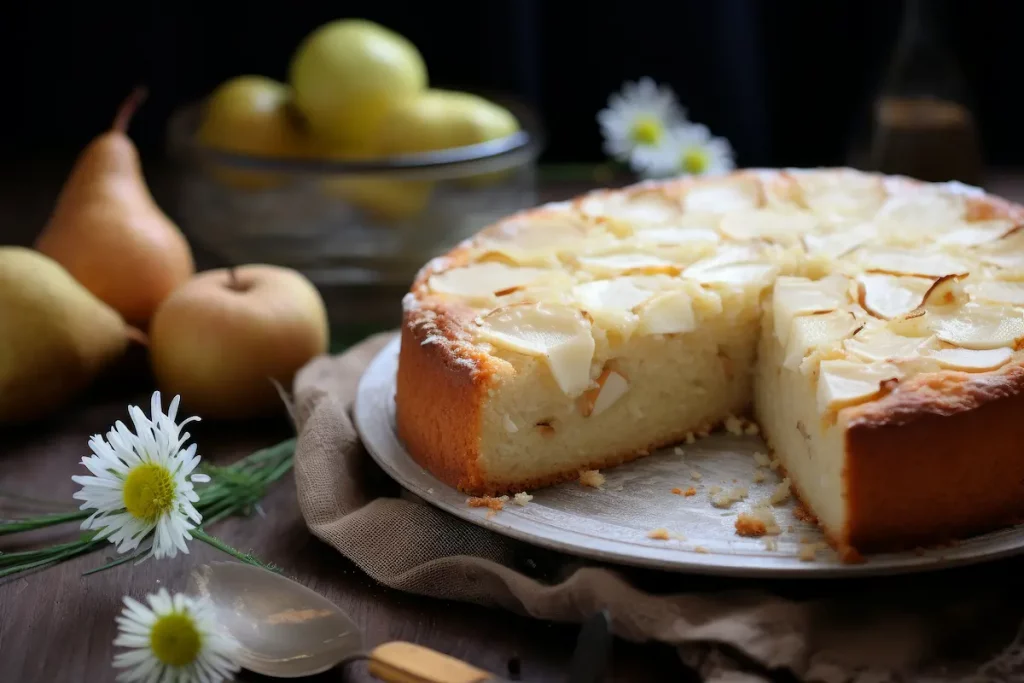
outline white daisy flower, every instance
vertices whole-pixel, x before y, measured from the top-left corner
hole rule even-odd
[[[630,161],[634,151],[656,147],[661,144],[669,129],[685,120],[685,112],[679,105],[671,88],[659,86],[650,78],[643,78],[638,82],[627,82],[620,93],[610,95],[607,108],[599,112],[597,117],[604,139],[604,150],[610,156],[620,161]]]
[[[649,178],[658,178],[679,175],[712,175],[728,172],[735,167],[732,147],[725,138],[713,136],[705,125],[691,124],[676,127],[668,131],[662,144],[654,147],[637,150],[632,159],[634,170]]]
[[[213,609],[208,602],[181,594],[171,595],[162,587],[159,592],[147,596],[148,607],[130,597],[124,597],[125,608],[117,619],[118,635],[112,644],[129,650],[114,655],[113,666],[124,671],[118,675],[117,681],[158,681],[162,683],[213,683],[231,679],[240,668],[234,660],[239,646],[231,636],[219,628]]]
[[[135,429],[135,434],[119,420],[106,436],[94,435],[88,442],[93,455],[83,458],[82,463],[94,476],[72,476],[73,481],[83,486],[73,497],[84,502],[79,509],[96,511],[82,523],[82,529],[98,531],[97,538],[109,538],[120,554],[133,550],[153,532],[151,555],[158,559],[188,552],[186,541],[192,538],[190,532],[203,520],[193,504],[199,500],[192,482],[209,482],[209,476],[193,473],[200,461],[195,444],[182,448],[191,435],[180,431],[184,425],[200,418],[191,417],[179,423],[175,422],[180,397],[173,398],[166,415],[162,411],[159,391],[151,399],[151,417],[147,417],[138,406],[129,406],[129,413]]]

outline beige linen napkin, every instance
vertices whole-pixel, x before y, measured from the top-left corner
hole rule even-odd
[[[601,608],[609,609],[616,635],[634,641],[659,641],[677,646],[682,660],[710,682],[781,680],[790,673],[802,680],[829,683],[880,683],[886,681],[1024,681],[1024,631],[1017,631],[1024,609],[1019,562],[1004,562],[986,567],[910,577],[854,581],[752,582],[665,574],[653,583],[670,584],[677,594],[650,593],[636,586],[639,572],[558,555],[503,537],[449,515],[396,487],[368,457],[350,418],[358,379],[373,357],[391,337],[376,335],[340,356],[317,358],[298,374],[294,388],[298,440],[294,468],[301,510],[311,531],[380,583],[395,589],[442,599],[465,601],[554,621],[579,623]]]

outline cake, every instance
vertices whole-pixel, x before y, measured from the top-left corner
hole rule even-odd
[[[1015,523],[1024,511],[1024,241],[1023,208],[959,183],[934,184],[843,169],[746,170],[709,178],[687,178],[598,191],[510,216],[424,266],[404,300],[396,399],[397,429],[411,456],[436,477],[471,495],[499,495],[543,487],[644,456],[659,447],[706,433],[734,416],[752,417],[798,496],[837,548],[870,551],[939,542]]]

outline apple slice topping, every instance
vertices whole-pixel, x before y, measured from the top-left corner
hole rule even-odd
[[[577,262],[582,269],[599,276],[606,276],[633,273],[677,273],[680,269],[679,265],[657,256],[640,253],[621,253],[596,256],[584,256],[578,257]]]
[[[965,303],[969,298],[962,283],[963,275],[946,275],[935,280],[924,295],[921,306],[947,306]]]
[[[919,337],[906,337],[895,333],[882,324],[877,323],[873,325],[866,325],[855,334],[843,342],[844,349],[850,354],[862,360],[870,362],[879,361],[896,361],[915,358],[927,342],[927,338]]]
[[[604,412],[628,391],[628,380],[622,375],[606,367],[597,380],[597,386],[586,391],[580,398],[580,410],[584,417],[596,416]]]
[[[670,334],[690,332],[698,328],[691,298],[685,291],[667,291],[656,295],[640,307],[637,312],[640,318],[638,332],[645,334]]]
[[[966,199],[961,195],[922,188],[916,191],[902,192],[889,198],[878,212],[876,219],[895,222],[915,232],[929,232],[933,234],[939,229],[961,223],[966,215]]]
[[[901,378],[901,371],[892,363],[872,363],[868,364],[844,360],[825,360],[820,363],[817,396],[818,409],[823,414],[831,413],[852,405],[863,403],[876,398]]]
[[[478,331],[478,337],[498,348],[544,359],[560,389],[568,396],[578,396],[590,386],[590,372],[595,346],[589,323],[580,312],[569,307],[556,304],[518,304],[497,309],[482,317]]]
[[[993,280],[967,284],[964,290],[976,300],[999,303],[1014,306],[1024,306],[1024,282]]]
[[[456,268],[432,275],[428,280],[428,286],[431,291],[438,294],[461,297],[473,303],[485,303],[510,290],[527,286],[544,279],[567,278],[568,276],[560,271],[530,267],[516,267],[496,262],[484,262]]]
[[[978,349],[956,348],[931,349],[925,350],[924,355],[934,360],[943,368],[968,372],[982,372],[995,370],[1006,364],[1013,357],[1013,349],[1003,347],[992,349]]]
[[[672,226],[668,227],[659,227],[640,230],[636,233],[634,238],[638,243],[660,246],[670,246],[694,243],[701,244],[717,244],[721,241],[721,237],[717,231],[708,227],[687,227]]]
[[[739,210],[759,208],[763,201],[763,194],[759,180],[751,176],[740,176],[725,180],[700,182],[686,192],[683,201],[685,210],[691,213],[724,214]]]
[[[766,257],[759,249],[750,245],[734,245],[719,249],[716,255],[697,261],[686,268],[682,273],[684,277],[702,284],[745,285],[767,286],[778,272],[778,267],[772,264],[766,263]]]
[[[638,320],[634,309],[652,297],[655,292],[637,286],[633,278],[624,277],[589,282],[576,285],[573,289],[573,296],[596,323],[604,327],[616,330],[627,337]]]
[[[852,312],[836,310],[825,313],[799,316],[793,319],[786,346],[786,354],[783,365],[786,369],[797,370],[807,356],[814,351],[840,342],[854,332],[860,324]]]
[[[972,302],[965,305],[951,315],[936,315],[931,322],[931,326],[937,338],[951,345],[967,349],[983,350],[1004,347],[1015,348],[1019,341],[1024,339],[1024,312],[1014,307],[995,305],[982,305]]]
[[[936,278],[951,274],[966,275],[970,270],[965,263],[947,254],[934,252],[930,253],[912,249],[875,247],[860,250],[858,260],[866,271],[886,274]]]
[[[728,213],[721,220],[719,228],[724,235],[737,240],[760,239],[785,242],[796,242],[801,235],[810,233],[816,229],[818,221],[811,213],[800,211],[781,211],[769,209],[754,209]]]
[[[884,320],[893,319],[910,312],[919,307],[932,284],[930,279],[915,277],[902,277],[878,273],[865,273],[857,276],[859,291],[859,304],[871,315]]]
[[[683,213],[681,203],[658,190],[652,191],[626,192],[614,191],[597,191],[585,196],[579,203],[580,212],[587,216],[597,218],[607,217],[637,226],[666,224],[676,221]]]
[[[1000,219],[995,219],[986,221],[964,222],[937,237],[936,244],[955,247],[971,247],[981,245],[1001,239],[1015,229],[1015,225],[1012,221]]]
[[[832,311],[847,303],[847,293],[848,285],[845,277],[834,275],[816,281],[801,277],[782,276],[775,281],[773,296],[774,333],[784,346],[787,342],[793,319],[798,316]]]
[[[877,237],[877,227],[871,223],[864,223],[835,232],[824,234],[806,234],[801,236],[801,241],[805,252],[812,256],[821,256],[832,259],[839,258],[846,255]]]
[[[815,174],[800,174],[796,176],[801,192],[803,204],[822,218],[831,222],[859,220],[867,220],[874,217],[886,199],[886,191],[881,181],[876,177],[853,173],[829,174]]]

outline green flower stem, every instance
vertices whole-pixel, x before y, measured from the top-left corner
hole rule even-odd
[[[282,477],[292,468],[295,442],[293,438],[254,453],[228,466],[201,466],[200,471],[207,473],[213,478],[209,484],[197,484],[196,491],[200,498],[195,507],[203,517],[202,528],[192,531],[192,536],[243,562],[274,571],[280,570],[262,562],[249,553],[242,553],[207,533],[204,529],[232,515],[247,514],[265,495],[268,487]],[[0,578],[53,565],[71,558],[95,551],[108,544],[105,539],[95,539],[95,532],[87,532],[74,541],[61,543],[38,549],[0,554]],[[22,519],[0,520],[0,536],[83,520],[90,515],[90,511],[74,511]],[[135,552],[118,557],[106,564],[88,571],[86,575],[102,571],[142,556],[149,548],[145,547]]]
[[[77,511],[61,514],[54,514],[22,520],[5,520],[0,523],[0,535],[4,535],[14,533],[33,530],[84,519],[88,517],[91,513],[88,511]]]
[[[260,561],[248,553],[243,553],[212,536],[211,536],[201,529],[194,529],[190,532],[194,539],[202,541],[223,552],[245,563],[272,571],[279,571],[274,567]]]

